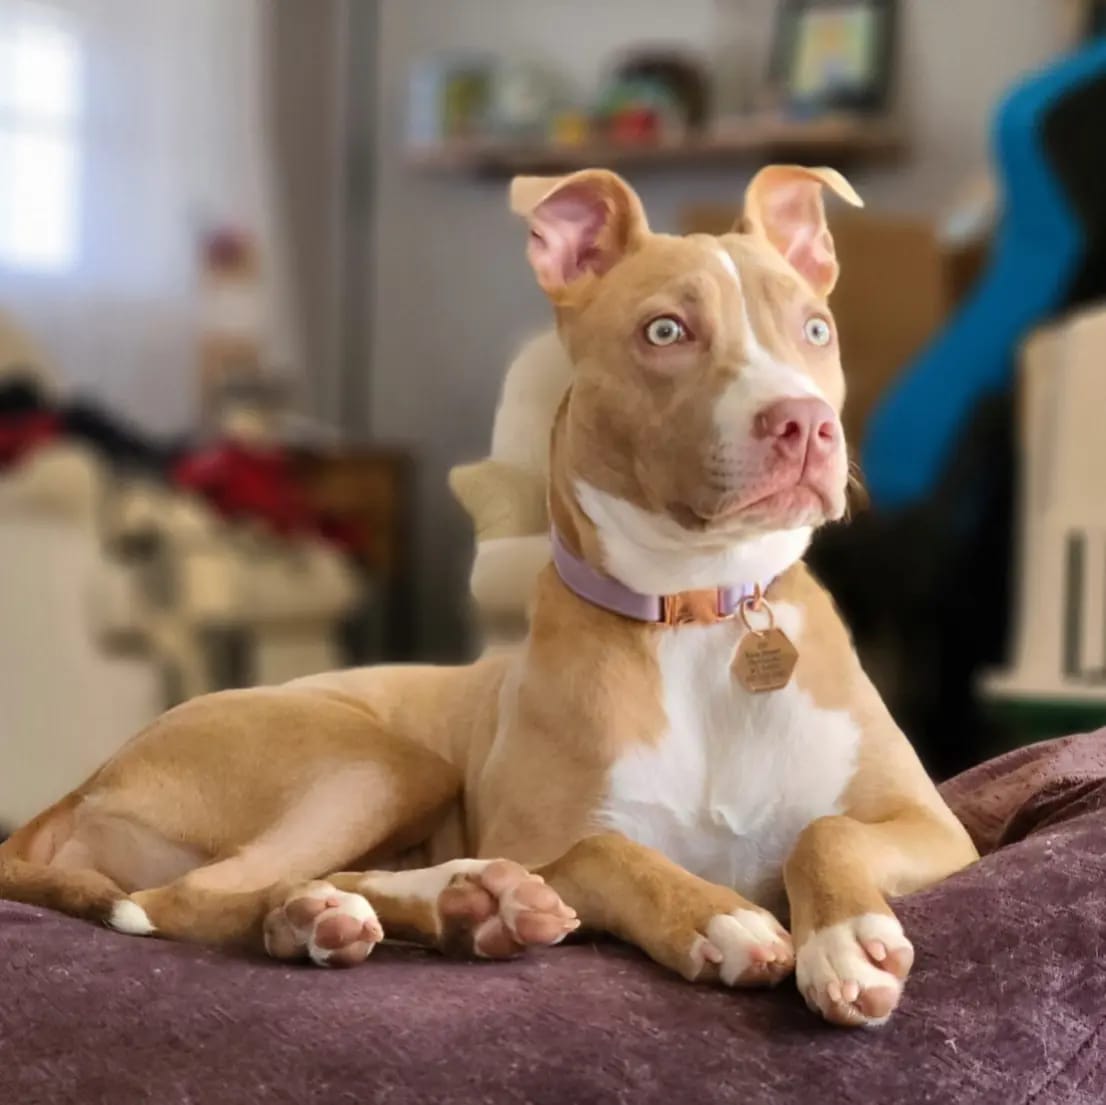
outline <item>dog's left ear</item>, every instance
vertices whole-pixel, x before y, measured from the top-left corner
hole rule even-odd
[[[641,201],[631,187],[614,172],[590,168],[562,177],[515,177],[510,188],[510,209],[526,218],[531,230],[527,253],[541,287],[556,302],[564,302],[572,290],[609,270],[626,254],[639,246],[649,231]]]
[[[834,169],[776,165],[760,170],[746,189],[744,214],[734,229],[761,235],[802,275],[819,296],[826,297],[832,290],[838,277],[838,264],[824,209],[822,189],[828,187],[847,202],[855,206],[863,206],[863,201],[845,178]]]

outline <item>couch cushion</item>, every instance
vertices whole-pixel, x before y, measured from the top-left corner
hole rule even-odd
[[[1043,746],[953,782],[945,789],[982,841],[1021,837],[937,887],[902,900],[898,910],[919,954],[901,1008],[887,1027],[850,1032],[823,1025],[808,1012],[790,982],[767,994],[691,986],[613,942],[563,947],[507,964],[458,963],[410,950],[383,947],[360,969],[343,972],[240,959],[209,950],[117,935],[46,911],[0,902],[0,1068],[5,1100],[30,1105],[49,1102],[238,1105],[247,1102],[386,1102],[390,1105],[445,1103],[719,1103],[807,1105],[813,1101],[1001,1105],[1100,1105],[1106,1098],[1106,972],[1096,960],[1106,917],[1106,799],[1099,736]],[[1064,799],[1060,779],[1071,779],[1074,791]]]
[[[1101,810],[1106,804],[1106,729],[1023,747],[974,767],[942,785],[942,793],[969,830],[981,852],[987,852],[1022,839],[1033,832],[1095,810]]]

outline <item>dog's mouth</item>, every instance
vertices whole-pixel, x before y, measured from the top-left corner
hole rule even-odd
[[[808,525],[817,525],[840,515],[841,511],[830,490],[818,482],[800,478],[781,486],[777,485],[766,491],[762,487],[753,493],[728,493],[709,501],[669,504],[670,516],[687,529],[695,531],[739,529],[782,530]]]

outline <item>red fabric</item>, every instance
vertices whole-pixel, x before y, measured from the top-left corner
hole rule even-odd
[[[60,436],[61,422],[57,415],[50,413],[32,413],[6,416],[0,416],[0,470],[19,462],[36,449]]]
[[[178,485],[203,496],[215,509],[228,518],[255,518],[263,520],[278,533],[287,534],[311,530],[311,513],[283,455],[277,451],[246,448],[240,445],[226,443],[186,456],[175,465],[172,475]]]
[[[219,443],[211,447],[186,456],[174,465],[170,478],[180,487],[200,495],[220,514],[231,520],[258,519],[280,535],[315,534],[347,550],[355,550],[363,543],[350,527],[320,515],[312,509],[285,453],[278,449],[252,448],[234,443]]]

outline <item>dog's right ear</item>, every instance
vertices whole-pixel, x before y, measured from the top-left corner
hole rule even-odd
[[[515,177],[510,188],[510,209],[526,218],[531,232],[527,253],[541,287],[556,302],[563,302],[585,282],[606,272],[625,255],[638,247],[649,231],[641,201],[624,179],[607,170],[587,169],[562,177]]]

